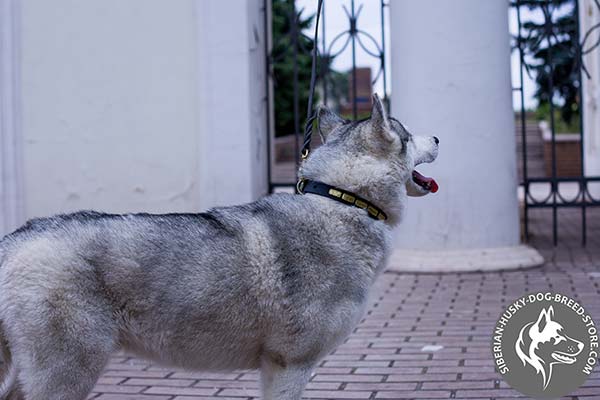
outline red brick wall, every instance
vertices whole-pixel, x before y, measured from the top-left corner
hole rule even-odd
[[[581,141],[556,141],[556,166],[557,176],[562,177],[576,177],[581,175]],[[546,176],[551,177],[552,175],[552,141],[544,141],[544,155]]]

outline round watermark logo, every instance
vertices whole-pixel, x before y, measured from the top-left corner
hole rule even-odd
[[[565,396],[580,387],[591,373],[600,356],[598,328],[583,306],[572,299],[559,293],[541,292],[526,295],[513,302],[500,317],[493,331],[492,351],[497,370],[511,387],[526,395],[536,398],[555,398]]]

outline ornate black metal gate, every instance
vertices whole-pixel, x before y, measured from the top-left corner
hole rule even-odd
[[[520,66],[520,85],[513,89],[520,94],[520,116],[522,151],[522,188],[524,192],[524,227],[526,240],[529,236],[530,209],[545,208],[552,210],[552,228],[554,245],[558,244],[558,210],[562,208],[580,209],[582,244],[586,244],[586,208],[600,205],[600,198],[593,197],[590,185],[600,181],[599,176],[586,176],[585,169],[584,134],[583,79],[600,79],[600,76],[592,76],[584,64],[584,56],[595,50],[600,44],[600,23],[593,25],[585,32],[580,32],[579,9],[580,3],[576,0],[516,0],[510,5],[516,9],[518,28],[514,49],[519,52]],[[540,126],[547,132],[543,141],[545,161],[545,171],[534,172],[529,164],[528,142],[532,137],[527,135],[528,115],[525,103],[524,78],[526,74],[536,82],[536,97],[539,102],[537,109],[538,117],[542,112],[548,121]],[[560,188],[571,187],[575,194],[567,195]],[[589,5],[600,10],[600,1],[594,0]],[[577,130],[567,139],[561,131]],[[544,193],[540,196],[536,189],[545,185]],[[565,153],[570,151],[570,156],[562,156],[563,147]],[[571,142],[570,149],[562,144]]]
[[[271,192],[279,188],[294,188],[297,180],[296,173],[300,158],[300,148],[302,128],[306,114],[306,98],[308,87],[307,61],[316,47],[318,58],[318,70],[317,93],[320,102],[334,108],[348,118],[356,119],[363,116],[366,109],[370,109],[370,92],[374,84],[382,84],[382,94],[389,108],[389,100],[387,95],[388,81],[386,72],[385,41],[385,24],[387,17],[387,4],[383,1],[365,1],[359,4],[353,0],[348,0],[342,3],[324,1],[318,42],[314,47],[310,26],[316,12],[317,0],[309,12],[311,16],[305,16],[305,10],[298,9],[296,0],[264,0],[266,36],[271,38],[267,43],[267,87],[269,110],[268,132],[269,144],[269,186]],[[368,8],[376,7],[380,25],[379,38],[361,28],[361,13]],[[347,28],[330,38],[327,15],[342,14],[347,21]],[[359,56],[378,60],[378,68],[372,77],[369,68],[360,68],[358,62]],[[332,67],[335,60],[348,52],[352,58],[346,71],[338,71]],[[316,146],[320,138],[314,137]],[[268,31],[271,26],[272,34]]]
[[[583,79],[600,79],[588,71],[584,62],[584,56],[594,51],[600,44],[600,23],[593,25],[584,32],[580,32],[579,0],[513,0],[511,5],[516,11],[518,27],[514,45],[520,60],[520,84],[513,89],[520,95],[520,119],[522,150],[520,183],[523,193],[525,238],[529,238],[530,209],[549,209],[552,213],[552,228],[554,244],[558,243],[559,224],[558,210],[564,208],[579,209],[581,216],[581,237],[584,245],[587,237],[586,212],[588,207],[600,206],[600,200],[589,187],[593,184],[600,185],[600,176],[586,176],[585,167],[583,108],[584,100]],[[360,118],[371,98],[364,91],[364,82],[369,81],[367,93],[375,83],[382,84],[383,95],[389,106],[386,66],[386,24],[388,4],[384,1],[365,1],[359,4],[353,0],[344,0],[343,4],[324,1],[319,43],[312,43],[310,26],[316,12],[317,0],[306,17],[304,10],[298,9],[296,0],[264,0],[266,36],[272,39],[267,41],[267,102],[269,106],[268,134],[269,160],[269,187],[271,192],[279,188],[293,188],[296,181],[296,173],[300,158],[301,133],[304,122],[308,83],[307,66],[314,47],[318,55],[318,80],[317,91],[320,102],[332,106],[349,118]],[[545,169],[533,168],[531,136],[526,135],[532,111],[526,110],[525,75],[536,81],[537,112],[545,111],[547,132],[543,146],[545,154]],[[567,169],[561,154],[565,128],[575,127],[577,161]],[[380,28],[379,38],[361,28],[361,14],[366,7],[378,7]],[[332,36],[328,30],[328,17],[335,13],[343,15],[347,23],[347,28]],[[373,75],[358,66],[358,53],[362,56],[378,60],[379,66]],[[349,53],[350,61],[347,71],[337,71],[333,66],[335,60]],[[600,0],[590,0],[590,5],[600,10]],[[573,187],[574,194],[568,195],[560,188]]]

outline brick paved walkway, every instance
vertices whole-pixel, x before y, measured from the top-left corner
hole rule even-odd
[[[587,249],[580,248],[578,215],[571,211],[561,211],[561,245],[556,249],[551,247],[549,211],[536,212],[533,219],[534,243],[548,260],[544,267],[526,271],[502,273],[438,274],[423,275],[386,273],[378,280],[373,301],[367,316],[347,342],[325,360],[312,378],[304,397],[323,399],[497,399],[523,397],[506,385],[494,371],[490,350],[491,332],[502,309],[519,296],[531,291],[553,289],[574,297],[586,305],[596,321],[600,323],[600,210],[589,211],[589,241]],[[189,372],[159,367],[135,358],[120,356],[113,359],[91,398],[102,400],[135,400],[250,399],[258,397],[258,374],[251,372],[213,374]],[[600,399],[600,367],[582,388],[570,399]]]

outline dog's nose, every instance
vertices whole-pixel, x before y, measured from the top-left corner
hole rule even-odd
[[[433,136],[433,138],[436,144],[439,144],[439,139],[435,136]]]

